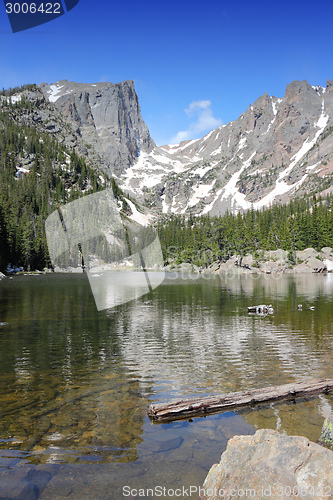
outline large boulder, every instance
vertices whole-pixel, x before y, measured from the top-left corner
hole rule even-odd
[[[331,247],[323,247],[321,250],[321,254],[325,257],[330,258],[328,257],[333,257],[333,252]]]
[[[324,259],[323,262],[327,270],[327,271],[332,272],[333,270],[333,260],[328,259]]]
[[[297,258],[303,261],[307,260],[311,258],[317,258],[318,256],[318,252],[312,248],[308,248],[302,251],[298,251],[296,252],[297,256]]]
[[[268,498],[288,500],[295,497],[317,499],[315,500],[333,498],[333,452],[321,446],[310,441],[304,437],[283,435],[273,430],[267,429],[262,429],[250,436],[235,436],[229,440],[226,451],[222,455],[220,463],[212,466],[200,492],[200,499],[205,500],[223,500],[239,498]]]
[[[314,257],[310,257],[307,261],[305,261],[298,265],[293,268],[292,272],[299,273],[311,273],[322,272],[326,270],[326,266],[325,263],[318,259]]]
[[[326,268],[325,264],[320,260],[318,258],[312,257],[307,261],[308,266],[312,268],[314,272],[317,272],[325,270]]]
[[[245,256],[241,258],[241,265],[249,268],[253,266],[254,260],[253,256],[250,254],[246,254]]]
[[[278,262],[270,261],[266,261],[260,265],[260,271],[265,273],[268,274],[281,272],[281,267],[276,263]]]
[[[282,266],[286,264],[288,260],[288,252],[284,250],[280,249],[276,250],[268,251],[265,252],[265,256],[266,260],[272,261],[277,263],[278,265],[282,265]]]

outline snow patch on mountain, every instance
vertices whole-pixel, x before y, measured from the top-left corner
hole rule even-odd
[[[279,98],[275,101],[272,100],[272,107],[274,116],[276,116],[278,111],[277,112],[277,108],[278,104],[282,102],[282,99]]]
[[[326,89],[325,87],[319,86],[312,86],[312,87],[317,93],[317,94],[321,96],[321,95],[325,93]]]
[[[206,207],[202,210],[202,214],[204,215],[209,213],[213,208],[215,204],[220,198],[222,192],[224,188],[220,188],[216,193],[215,197],[211,203],[205,206]]]
[[[223,145],[221,142],[221,145],[216,150],[211,153],[211,156],[216,156],[222,153],[222,149]]]
[[[55,102],[62,96],[58,95],[61,90],[64,86],[65,85],[59,86],[55,84],[56,85],[50,85],[50,89],[48,92],[49,96],[48,97],[50,102]]]
[[[321,161],[318,162],[313,165],[309,166],[306,167],[306,171],[309,172],[313,170],[319,165],[321,164]]]
[[[194,192],[189,201],[184,211],[184,212],[189,208],[194,207],[196,204],[207,196],[213,187],[216,181],[215,181],[211,184],[207,185],[201,184],[193,188]]]
[[[250,166],[252,158],[256,155],[256,151],[252,153],[252,154],[247,161],[244,162],[242,167],[238,171],[233,174],[231,178],[228,182],[223,189],[223,194],[222,192],[221,200],[231,197],[232,203],[233,208],[237,211],[237,207],[238,208],[246,209],[251,207],[251,203],[245,200],[245,195],[239,192],[236,186],[241,174],[246,168]]]
[[[151,158],[157,162],[157,163],[161,163],[165,165],[169,165],[174,172],[182,172],[185,170],[185,166],[183,163],[176,159],[168,156],[156,153],[154,153],[154,151],[147,155],[146,154],[147,158]]]
[[[195,168],[195,169],[190,172],[195,175],[200,175],[198,176],[202,177],[210,170],[216,165],[216,161],[214,164],[209,165],[205,167],[201,167]]]
[[[151,221],[152,217],[152,215],[146,215],[138,211],[134,203],[127,198],[126,199],[126,200],[130,207],[133,214],[129,216],[129,218],[143,226],[147,226]]]
[[[246,145],[247,140],[246,137],[242,137],[240,141],[239,142],[238,147],[238,151],[244,148]]]
[[[15,104],[16,102],[20,102],[22,97],[22,94],[17,94],[12,96],[11,96],[10,100],[12,104]]]

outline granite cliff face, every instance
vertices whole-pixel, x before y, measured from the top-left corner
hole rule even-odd
[[[149,153],[155,146],[147,127],[142,119],[137,95],[134,89],[133,81],[127,81],[116,84],[109,83],[87,84],[77,83],[64,80],[51,85],[43,84],[39,85],[46,99],[53,104],[66,122],[71,125],[73,133],[85,143],[88,150],[92,148],[100,157],[105,171],[109,174],[121,175],[125,170],[137,161],[140,151]]]
[[[295,196],[310,193],[331,191],[333,186],[333,82],[328,80],[326,88],[310,86],[306,81],[296,81],[288,85],[283,98],[270,97],[267,93],[259,98],[236,120],[213,130],[201,139],[183,142],[177,145],[156,148],[149,154],[142,152],[137,163],[122,176],[124,186],[138,196],[143,196],[148,204],[166,213],[201,213],[220,214],[228,209],[236,211],[267,206],[274,202],[286,202]]]

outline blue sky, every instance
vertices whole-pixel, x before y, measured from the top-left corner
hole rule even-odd
[[[142,115],[156,143],[162,144],[200,137],[220,124],[236,119],[252,103],[266,91],[271,95],[282,97],[287,84],[294,80],[306,80],[312,85],[326,85],[327,78],[333,79],[332,21],[333,17],[333,2],[317,3],[306,1],[216,1],[194,2],[170,0],[166,2],[96,0],[80,0],[79,4],[64,16],[39,27],[13,34],[3,4],[0,4],[0,89],[27,83],[54,82],[63,79],[71,81],[93,83],[101,81],[117,82],[132,79],[139,97]]]

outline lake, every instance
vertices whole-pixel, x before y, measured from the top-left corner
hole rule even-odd
[[[139,489],[162,488],[139,498],[177,498],[171,493],[177,488],[185,488],[182,498],[198,498],[195,488],[201,486],[211,466],[219,461],[229,439],[236,434],[252,434],[259,428],[271,428],[292,435],[303,435],[314,441],[318,440],[324,418],[332,413],[333,399],[330,395],[234,412],[227,412],[164,424],[152,424],[145,414],[150,403],[167,401],[180,396],[208,395],[300,381],[313,377],[333,378],[332,348],[333,344],[333,275],[247,275],[236,277],[169,273],[162,284],[152,292],[136,300],[112,309],[98,312],[86,275],[54,274],[5,278],[0,284],[0,498],[35,499],[103,499],[138,498]],[[272,303],[275,314],[263,316],[247,314],[247,306]],[[303,304],[303,311],[298,311],[298,304]]]

